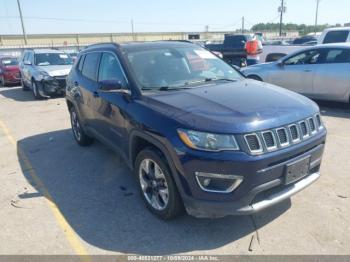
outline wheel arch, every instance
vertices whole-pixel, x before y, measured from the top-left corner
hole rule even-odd
[[[165,138],[157,137],[147,133],[136,130],[131,132],[129,139],[129,157],[128,162],[129,166],[133,171],[136,158],[139,152],[143,149],[148,147],[152,147],[159,151],[164,158],[171,172],[173,178],[181,197],[185,195],[182,182],[179,173],[182,169],[178,161],[175,156],[171,155],[176,153],[168,151],[169,146],[164,145],[165,142],[160,140],[165,140]],[[173,151],[173,149],[170,150]]]

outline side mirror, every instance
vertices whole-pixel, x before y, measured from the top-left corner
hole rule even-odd
[[[278,60],[277,62],[277,66],[281,68],[285,67],[284,66],[284,62],[282,60]]]
[[[123,88],[123,85],[121,81],[119,80],[104,80],[99,82],[99,90],[105,92],[109,92],[119,90]]]
[[[27,60],[26,60],[22,63],[25,65],[32,65],[31,61]]]

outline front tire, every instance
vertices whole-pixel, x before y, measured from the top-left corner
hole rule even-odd
[[[24,91],[28,91],[29,89],[27,85],[26,87],[26,84],[24,82],[22,76],[21,78],[21,82],[22,90]]]
[[[38,86],[35,80],[32,80],[31,86],[32,84],[32,89],[34,97],[34,98],[38,100],[43,99],[43,98],[39,92],[38,87]]]
[[[138,182],[141,195],[148,209],[159,218],[165,220],[173,219],[183,213],[183,204],[165,159],[162,156],[155,148],[146,148],[140,152],[136,158],[134,172]]]
[[[75,109],[73,105],[70,109],[70,116],[72,129],[73,135],[77,143],[81,146],[87,146],[92,144],[94,139],[86,134],[82,127],[81,122]]]

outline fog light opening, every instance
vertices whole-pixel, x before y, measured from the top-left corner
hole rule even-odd
[[[198,184],[202,190],[207,192],[222,193],[230,193],[234,191],[240,185],[243,180],[242,176],[231,175],[219,174],[200,172],[196,172],[195,174]]]

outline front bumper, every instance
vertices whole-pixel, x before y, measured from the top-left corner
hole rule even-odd
[[[229,153],[219,156],[215,159],[208,160],[204,158],[192,159],[188,156],[184,155],[180,157],[181,167],[179,171],[180,180],[183,188],[182,196],[187,212],[191,215],[198,217],[222,217],[228,215],[246,215],[261,211],[278,203],[290,197],[308,186],[317,180],[320,176],[320,167],[325,143],[326,131],[323,132],[309,140],[295,146],[274,152],[259,156],[249,156],[244,153]],[[244,177],[242,184],[233,192],[226,194],[204,192],[193,177],[194,171],[239,175]],[[302,178],[291,184],[285,185],[285,171],[287,165],[305,157],[310,157],[310,171],[308,176]],[[220,160],[221,157],[226,160]]]
[[[3,77],[5,84],[17,84],[21,82],[21,78],[19,72],[4,72]]]
[[[61,95],[65,94],[66,84],[66,76],[61,76],[59,77],[53,77],[52,79],[46,80],[41,81],[41,84],[39,90],[40,94],[43,96]]]

